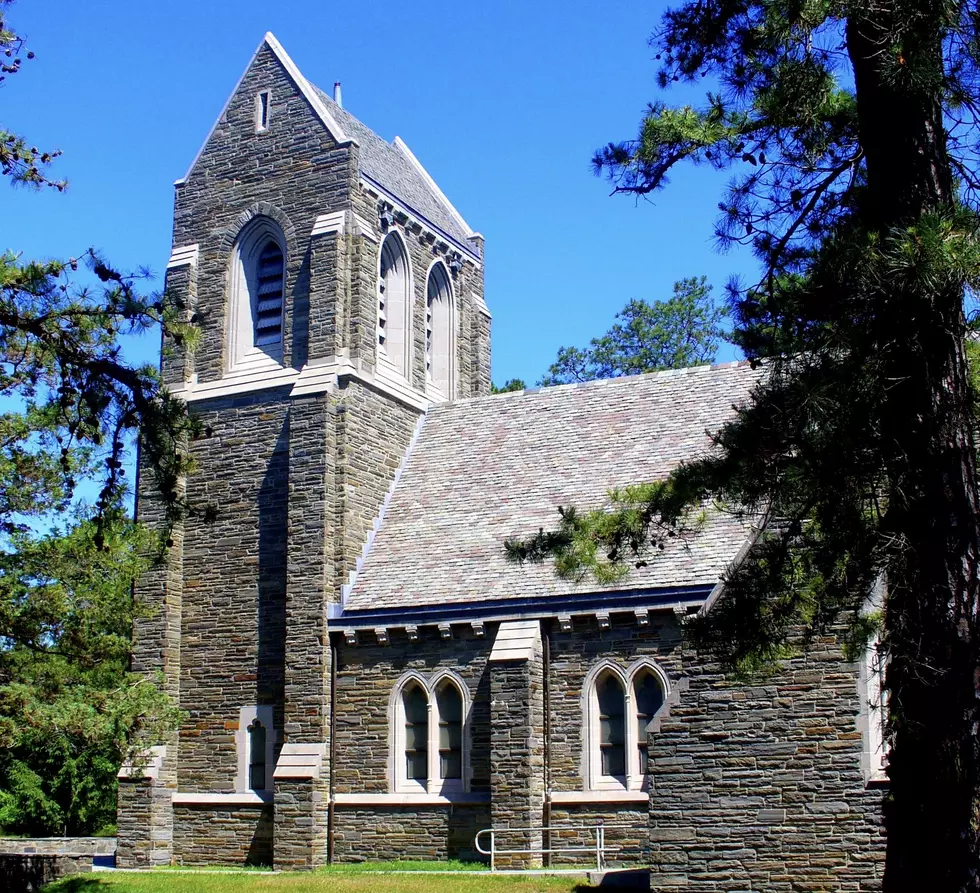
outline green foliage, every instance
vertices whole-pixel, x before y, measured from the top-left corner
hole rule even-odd
[[[886,891],[980,891],[980,700],[980,521],[976,445],[976,342],[967,339],[964,296],[976,293],[980,277],[978,142],[980,105],[980,39],[976,4],[949,0],[690,0],[668,11],[652,41],[658,51],[660,86],[711,78],[712,91],[701,108],[651,104],[635,139],[608,145],[595,154],[594,165],[627,194],[653,196],[679,162],[706,165],[732,174],[715,232],[721,245],[751,245],[762,267],[760,281],[728,288],[734,340],[763,376],[748,401],[713,437],[714,449],[650,488],[646,504],[613,505],[608,513],[562,512],[558,529],[508,547],[512,556],[528,561],[554,554],[560,571],[585,569],[609,580],[612,564],[646,560],[684,516],[678,506],[712,503],[753,520],[758,538],[750,552],[724,575],[725,594],[686,628],[693,643],[739,676],[766,671],[825,632],[840,633],[851,656],[880,623],[889,697]],[[881,618],[868,620],[871,593],[882,594]]]
[[[522,379],[516,378],[508,379],[501,387],[491,382],[491,394],[499,394],[511,392],[522,391],[526,389],[526,384]]]
[[[172,522],[190,509],[181,501],[180,480],[191,468],[181,444],[197,430],[182,403],[168,395],[154,367],[132,365],[122,355],[120,337],[162,328],[169,344],[193,346],[194,334],[186,309],[138,289],[146,275],[117,272],[93,249],[81,258],[36,262],[8,253],[0,255],[0,826],[9,832],[37,834],[94,833],[112,822],[116,773],[127,751],[175,724],[176,712],[152,681],[128,673],[133,618],[132,581],[151,561],[160,557],[166,544],[129,521],[127,507],[133,493],[127,479],[138,431],[144,465]],[[0,171],[12,184],[63,189],[65,183],[48,178],[47,168],[59,153],[42,152],[0,125]],[[0,68],[4,77],[18,73],[22,58],[33,58],[6,20],[11,0],[0,0]]]
[[[562,347],[540,384],[544,386],[609,378],[708,363],[714,359],[722,334],[720,326],[724,314],[711,301],[711,288],[705,277],[684,279],[674,284],[672,298],[652,303],[632,299],[616,317],[619,321],[605,334],[592,340],[588,348]]]

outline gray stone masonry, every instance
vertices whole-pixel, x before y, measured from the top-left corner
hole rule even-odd
[[[265,806],[224,808],[181,804],[174,807],[174,863],[178,865],[190,865],[273,866],[273,810],[271,805]]]
[[[496,848],[503,850],[541,850],[542,831],[544,796],[544,727],[543,670],[540,652],[530,659],[494,661],[490,666],[491,724],[490,759],[491,785],[491,823],[496,832]],[[542,866],[540,854],[497,856],[496,867],[529,868]]]
[[[171,864],[173,857],[173,822],[172,789],[148,778],[119,779],[118,793],[116,865],[121,868],[149,868],[154,866]]]
[[[739,890],[772,893],[816,893],[820,891],[880,891],[884,844],[880,822],[881,790],[867,788],[861,771],[862,734],[856,728],[859,705],[856,668],[843,661],[837,640],[830,636],[816,641],[809,655],[789,661],[781,673],[759,684],[738,685],[724,678],[716,667],[685,650],[682,669],[690,683],[682,698],[651,724],[650,752],[655,774],[650,800],[652,888],[705,893]]]
[[[35,893],[60,878],[81,873],[92,872],[92,856],[75,854],[14,854],[0,854],[0,888],[15,893]]]
[[[275,806],[275,849],[273,863],[276,870],[310,870],[326,862],[327,808],[326,787],[323,778],[290,779],[276,780]]]
[[[478,861],[484,859],[474,848],[474,839],[477,831],[491,826],[489,805],[468,806],[452,804],[420,807],[400,806],[338,806],[335,811],[335,860],[342,862],[402,860],[436,860],[459,859],[467,861]]]

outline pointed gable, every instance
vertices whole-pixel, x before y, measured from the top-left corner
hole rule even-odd
[[[309,83],[272,33],[268,31],[263,37],[193,160],[183,178],[177,181],[178,185],[187,181],[204,154],[215,133],[227,120],[228,113],[236,96],[244,89],[248,90],[248,82],[252,74],[273,60],[278,66],[295,90],[308,104],[311,111],[322,124],[330,138],[339,146],[356,142],[348,136],[335,117],[326,107],[320,93]]]

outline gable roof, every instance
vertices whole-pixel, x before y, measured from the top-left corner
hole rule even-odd
[[[314,90],[330,113],[355,140],[360,148],[361,173],[375,184],[398,199],[417,215],[467,248],[466,240],[474,233],[401,139],[396,137],[393,143],[387,142],[341,106],[337,105],[326,92],[314,86]]]
[[[176,183],[181,184],[189,178],[213,133],[224,116],[232,99],[263,48],[268,47],[334,140],[339,144],[356,143],[360,148],[361,174],[382,190],[401,202],[411,211],[472,254],[473,248],[465,241],[474,234],[472,230],[404,143],[397,137],[391,145],[339,105],[326,93],[308,81],[272,33],[268,31],[263,37],[186,172]]]
[[[732,405],[744,401],[762,374],[745,363],[732,363],[465,400],[431,407],[390,496],[383,519],[346,600],[343,613],[581,595],[589,593],[714,586],[727,565],[735,559],[751,534],[749,525],[715,509],[690,544],[675,541],[617,585],[601,587],[592,580],[559,580],[550,563],[520,565],[506,560],[503,541],[556,526],[559,504],[585,509],[602,505],[610,488],[662,478],[682,460],[695,458],[711,448],[707,431],[715,431],[733,414]]]
[[[196,165],[213,133],[224,116],[232,99],[263,48],[267,46],[276,57],[300,92],[309,103],[314,112],[338,144],[344,144],[352,141],[331,113],[324,105],[319,93],[302,74],[289,55],[271,32],[266,32],[231,92],[184,176],[175,183],[179,184],[187,180]]]

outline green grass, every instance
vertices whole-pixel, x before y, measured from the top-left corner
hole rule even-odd
[[[302,893],[442,893],[583,893],[594,888],[582,882],[581,877],[511,876],[418,873],[396,874],[370,873],[363,867],[359,870],[327,870],[310,873],[284,873],[276,875],[264,875],[252,873],[220,874],[162,872],[75,875],[44,887],[43,893]]]

